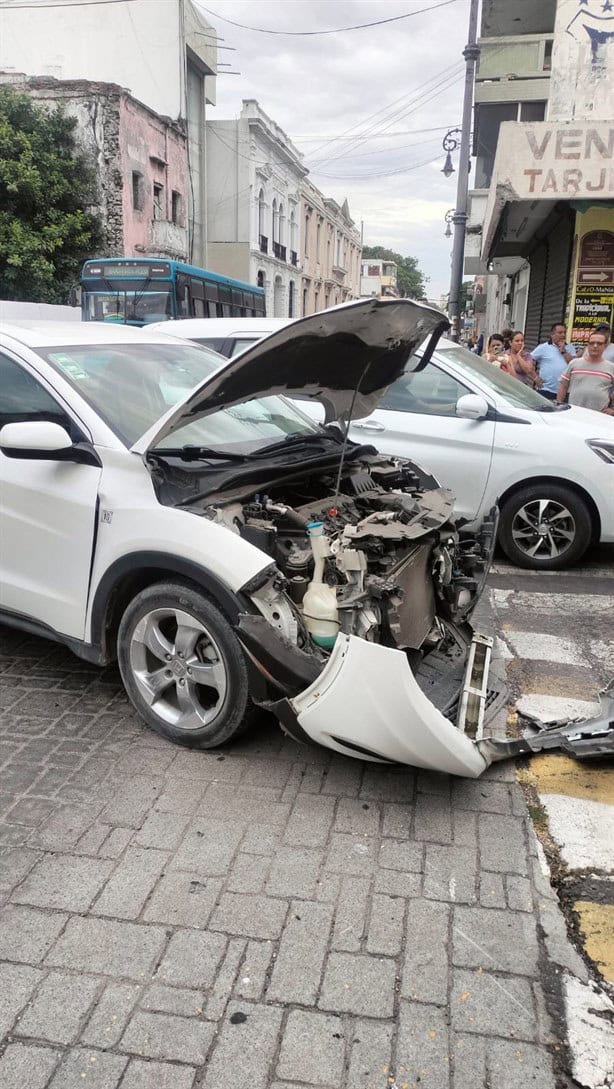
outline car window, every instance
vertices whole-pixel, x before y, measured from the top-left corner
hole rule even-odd
[[[470,352],[461,345],[446,345],[438,345],[437,351],[443,358],[466,372],[469,379],[476,378],[491,391],[503,397],[512,406],[524,409],[531,409],[545,413],[556,411],[555,406],[528,386],[502,371],[495,365]]]
[[[235,356],[258,341],[259,337],[251,337],[247,338],[238,338],[233,341],[231,351],[231,357]],[[263,336],[269,335],[267,332]]]
[[[72,422],[64,410],[36,379],[18,363],[0,352],[0,428],[8,423],[38,421],[57,422],[72,434]]]
[[[388,389],[379,403],[378,408],[397,411],[444,416],[455,416],[457,400],[469,391],[467,387],[430,361],[423,370],[413,373],[405,373]]]
[[[227,338],[197,337],[188,338],[198,344],[211,350],[224,355],[224,350]]]

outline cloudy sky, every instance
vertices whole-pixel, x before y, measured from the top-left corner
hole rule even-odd
[[[449,286],[451,246],[444,236],[444,214],[455,205],[456,174],[446,180],[441,172],[444,158],[441,143],[447,129],[461,124],[464,64],[462,57],[468,29],[469,0],[319,0],[198,0],[228,51],[219,50],[219,59],[241,75],[220,75],[217,81],[218,104],[207,116],[220,119],[238,116],[242,98],[257,98],[264,110],[283,128],[303,154],[313,180],[322,191],[340,201],[347,196],[353,218],[364,223],[364,244],[381,244],[416,257],[428,280],[427,294],[436,300]],[[412,17],[354,31],[339,29],[410,13]],[[265,30],[302,32],[300,36],[264,33],[234,26],[230,21]],[[310,35],[303,32],[331,30],[337,33]]]

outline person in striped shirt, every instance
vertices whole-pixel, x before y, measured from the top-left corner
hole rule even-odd
[[[567,402],[573,405],[598,411],[614,416],[614,363],[604,358],[604,352],[607,342],[605,334],[595,329],[590,335],[585,355],[570,362],[561,377],[556,400],[560,403]]]

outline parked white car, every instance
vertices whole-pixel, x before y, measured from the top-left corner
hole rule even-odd
[[[262,317],[256,318],[242,318],[189,318],[151,324],[147,327],[149,331],[163,332],[181,339],[187,339],[211,349],[228,358],[232,357],[263,338],[290,324],[295,319]]]
[[[372,441],[382,452],[414,458],[429,469],[456,496],[456,513],[476,525],[497,501],[500,507],[498,539],[509,560],[520,566],[547,569],[563,568],[579,560],[592,542],[614,542],[614,417],[572,406],[557,406],[455,342],[441,339],[430,362],[417,373],[411,360],[404,375],[387,389],[373,413],[353,422],[349,435],[356,441]]]
[[[231,361],[166,335],[121,326],[44,324],[0,327],[0,619],[9,625],[63,642],[84,659],[104,665],[117,658],[127,693],[146,723],[172,741],[207,748],[227,742],[248,726],[255,703],[270,708],[288,733],[300,740],[312,739],[340,753],[377,761],[406,763],[476,777],[497,754],[482,732],[499,696],[488,683],[489,639],[473,634],[468,621],[486,579],[496,529],[492,516],[473,534],[457,531],[451,494],[411,464],[345,441],[339,426],[317,426],[279,391],[323,399],[331,415],[341,419],[352,405],[365,418],[384,388],[397,378],[427,335],[433,344],[445,322],[438,312],[404,300],[362,301],[299,321]]]

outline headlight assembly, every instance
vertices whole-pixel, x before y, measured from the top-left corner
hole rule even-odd
[[[594,453],[603,461],[607,463],[614,464],[614,441],[599,439],[587,440],[587,444]]]

